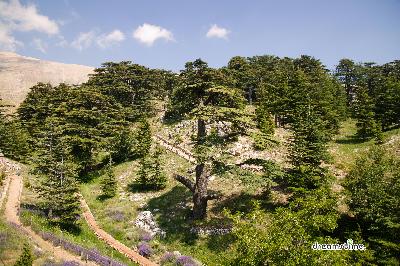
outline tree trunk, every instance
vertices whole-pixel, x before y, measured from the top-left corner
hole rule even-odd
[[[208,193],[207,189],[208,185],[208,177],[205,164],[203,163],[202,163],[196,166],[196,181],[194,189],[193,198],[193,204],[194,202],[193,211],[193,218],[196,219],[204,219],[206,216],[207,211]]]
[[[253,96],[252,93],[253,95],[253,91],[252,87],[249,87],[248,92],[249,100],[249,104],[252,105],[253,100]]]
[[[198,162],[196,169],[196,180],[193,195],[193,204],[194,202],[193,211],[193,219],[203,219],[206,217],[207,201],[208,201],[207,196],[207,191],[208,181],[207,172],[205,168],[205,162]],[[206,135],[206,125],[204,120],[198,118],[197,139],[197,144],[200,145],[204,143]]]

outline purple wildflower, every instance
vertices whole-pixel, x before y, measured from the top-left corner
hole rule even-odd
[[[149,257],[151,256],[153,252],[151,248],[148,244],[149,243],[144,242],[140,242],[138,246],[137,245],[139,254],[145,257]]]
[[[192,257],[188,256],[182,256],[178,257],[178,258],[176,262],[177,265],[184,266],[197,266],[197,264]]]
[[[165,264],[166,263],[171,263],[175,262],[176,258],[175,254],[172,252],[166,252],[162,257],[160,263],[161,261],[161,265]]]

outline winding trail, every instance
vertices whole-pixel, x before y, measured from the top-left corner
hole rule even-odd
[[[126,246],[114,238],[109,234],[105,231],[99,227],[92,213],[91,213],[90,209],[82,195],[80,195],[80,199],[81,205],[85,219],[90,227],[98,237],[119,252],[138,264],[145,266],[156,266],[157,264],[142,256],[135,251]]]
[[[154,135],[153,138],[157,143],[165,148],[190,162],[194,164],[196,163],[196,159],[191,152],[179,146],[172,143],[166,139],[159,135]],[[249,170],[253,172],[260,173],[263,171],[259,167],[255,167],[249,164],[235,164],[238,166],[243,169]],[[234,165],[232,164],[227,164],[230,165]]]
[[[60,260],[64,260],[77,262],[81,265],[98,265],[92,262],[85,262],[80,259],[80,257],[71,254],[65,250],[60,247],[53,246],[51,243],[44,240],[29,227],[23,226],[19,219],[18,213],[20,202],[21,194],[23,187],[22,177],[17,175],[11,175],[8,180],[9,184],[5,186],[9,191],[4,213],[7,221],[11,224],[13,224],[21,230],[25,234],[42,249],[52,254],[56,258]],[[6,191],[3,192],[6,194]]]

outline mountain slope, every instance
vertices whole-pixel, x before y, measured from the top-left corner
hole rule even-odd
[[[93,67],[73,64],[66,64],[41,60],[34,58],[22,56],[11,52],[0,52],[0,98],[3,99],[4,103],[14,105],[17,107],[25,98],[31,87],[39,82],[49,83],[53,85],[56,85],[60,83],[75,84],[79,84],[88,81],[88,74],[93,73]]]

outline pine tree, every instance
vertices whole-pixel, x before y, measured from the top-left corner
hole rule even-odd
[[[111,167],[112,163],[110,158],[110,162],[108,166],[105,171],[105,174],[103,175],[102,184],[101,182],[102,195],[106,197],[111,198],[115,196],[117,191],[117,181]]]
[[[258,132],[254,133],[253,137],[254,141],[254,146],[256,149],[263,150],[265,149],[273,143],[276,142],[273,138],[273,137],[275,126],[274,122],[270,113],[261,105],[257,107],[256,111],[257,127],[260,131],[261,132]]]
[[[218,149],[222,150],[225,145],[235,140],[237,136],[244,133],[250,122],[248,118],[249,116],[244,110],[244,98],[242,93],[238,89],[228,87],[224,85],[224,78],[220,76],[221,72],[208,67],[207,63],[199,59],[185,64],[185,69],[181,72],[182,86],[175,89],[173,96],[171,100],[170,109],[166,114],[183,119],[194,119],[197,123],[197,128],[194,151],[196,158],[195,182],[187,176],[176,175],[175,179],[187,187],[193,194],[193,215],[194,219],[205,219],[207,212],[207,205],[209,200],[217,198],[215,194],[208,191],[208,179],[213,169],[212,162],[216,160],[214,157]],[[230,133],[224,136],[216,136],[207,132],[206,126],[219,122],[223,122],[230,125]]]
[[[341,59],[338,65],[337,64],[335,75],[344,86],[347,96],[347,104],[350,105],[354,99],[354,90],[356,87],[357,79],[359,78],[358,67],[352,60],[348,59]]]
[[[355,116],[357,120],[357,135],[363,139],[367,139],[380,136],[381,128],[375,118],[375,113],[374,111],[375,107],[374,103],[372,99],[368,94],[367,90],[362,87],[357,89],[356,95],[356,99],[354,105],[354,110]]]
[[[23,247],[23,249],[22,253],[15,264],[13,265],[16,266],[31,266],[33,263],[33,257],[31,249],[28,243],[25,243]]]
[[[109,62],[103,63],[101,67],[94,70],[95,74],[90,77],[88,84],[97,88],[100,89],[101,93],[111,97],[125,109],[123,113],[127,121],[136,121],[140,118],[149,116],[152,112],[152,106],[149,101],[152,97],[157,86],[153,79],[154,75],[148,68],[128,61],[124,61],[119,63]]]
[[[138,173],[138,177],[136,183],[139,187],[146,190],[148,189],[157,190],[165,188],[167,179],[165,174],[162,168],[161,161],[161,150],[157,149],[151,156],[149,155],[141,158],[140,163],[140,167]]]
[[[136,132],[135,141],[135,152],[134,152],[137,157],[142,158],[148,155],[149,153],[152,141],[150,124],[147,120],[143,119],[139,122],[139,125]]]
[[[43,202],[44,208],[48,209],[48,216],[50,221],[66,227],[76,224],[80,211],[80,206],[77,193],[79,191],[76,179],[78,166],[73,162],[68,149],[70,148],[62,137],[62,132],[61,128],[58,124],[56,119],[46,119],[47,131],[43,132],[38,146],[37,155],[34,160],[33,173],[39,178],[39,183],[35,188]]]
[[[262,106],[258,106],[256,110],[257,125],[261,132],[266,135],[272,135],[274,132],[275,127],[270,113]]]
[[[314,110],[309,110],[303,109],[303,112],[299,112],[292,125],[293,137],[289,149],[291,162],[294,167],[293,171],[290,176],[290,181],[291,185],[301,188],[312,189],[322,186],[326,182],[325,177],[325,171],[321,166],[322,161],[327,158],[326,144],[328,140],[324,127],[324,122],[316,115]]]

